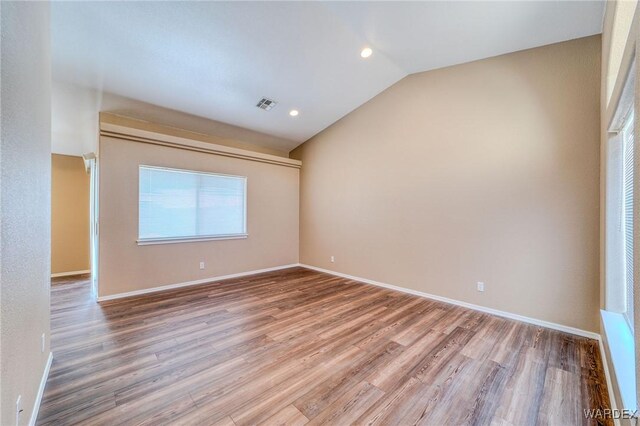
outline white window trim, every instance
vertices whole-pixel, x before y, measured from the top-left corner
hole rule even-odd
[[[171,171],[195,174],[237,178],[243,179],[244,185],[243,196],[244,194],[243,228],[244,232],[235,234],[204,235],[192,236],[163,237],[157,238],[140,238],[139,220],[138,223],[138,238],[136,242],[138,246],[150,245],[167,244],[186,243],[207,241],[226,240],[247,239],[249,235],[247,231],[247,177],[243,176],[217,173],[205,171],[192,170],[142,164],[138,164],[138,172],[141,168]]]
[[[244,239],[248,238],[248,234],[244,233],[245,234],[220,235],[212,236],[184,237],[166,238],[157,238],[137,239],[137,244],[141,246],[146,245],[168,244],[183,243],[205,241],[228,240],[240,239]]]
[[[625,308],[625,303],[619,283],[624,283],[625,277],[624,250],[624,244],[623,177],[623,157],[622,132],[611,134],[608,140],[607,156],[606,197],[607,202],[606,211],[607,218],[606,223],[606,285],[605,292],[606,310],[612,312],[622,312]]]
[[[605,309],[600,312],[603,328],[603,337],[611,355],[611,361],[616,380],[616,386],[620,395],[623,409],[637,410],[637,393],[638,383],[635,360],[637,351],[634,333],[626,317],[622,312],[626,310],[626,304],[618,285],[627,286],[623,280],[624,276],[614,270],[619,267],[619,251],[623,242],[619,227],[621,210],[617,212],[622,195],[614,193],[620,191],[617,186],[623,184],[622,165],[618,168],[612,162],[622,160],[622,130],[628,115],[635,106],[635,60],[634,58],[623,88],[616,103],[611,105],[615,109],[609,121],[608,129],[607,154],[605,170],[606,187],[605,196]],[[635,147],[638,147],[638,129],[636,129]],[[640,251],[633,250],[636,260]],[[638,182],[639,171],[633,179]],[[636,148],[634,157],[640,152]],[[638,197],[638,191],[633,197]],[[639,111],[635,111],[636,118]],[[636,318],[639,312],[635,312]]]

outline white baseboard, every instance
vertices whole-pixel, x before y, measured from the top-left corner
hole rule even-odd
[[[275,271],[299,266],[299,264],[290,264],[280,266],[256,270],[220,276],[185,282],[178,283],[127,292],[104,296],[99,296],[96,300],[100,302],[135,296],[163,291],[185,287],[210,283],[227,279],[237,278],[267,272]]]
[[[90,270],[81,270],[79,271],[73,271],[57,273],[51,274],[51,278],[63,277],[70,276],[78,275],[87,274],[91,272]]]
[[[40,384],[32,412],[29,422],[29,426],[34,426],[36,422],[44,391],[48,377],[53,358],[53,354],[54,353],[50,352],[48,358],[41,380]]]
[[[593,339],[600,339],[600,334],[568,326],[524,316],[508,312],[482,306],[460,301],[419,291],[393,285],[379,282],[364,278],[341,273],[305,264],[299,264],[299,266],[337,276],[365,283],[422,297],[479,311],[507,318],[572,334]]]

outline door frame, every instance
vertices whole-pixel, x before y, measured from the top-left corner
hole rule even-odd
[[[98,157],[94,152],[83,155],[87,170],[90,175],[90,259],[91,281],[91,288],[93,297],[97,300],[98,296],[99,246],[99,177]]]

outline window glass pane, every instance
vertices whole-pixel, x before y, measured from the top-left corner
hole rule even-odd
[[[139,166],[139,239],[213,236],[245,234],[245,177],[226,176],[204,173]]]
[[[200,180],[197,218],[198,216],[198,233],[201,235],[213,235],[222,233],[227,234],[236,234],[244,232],[244,181],[236,178],[218,177],[202,175]]]

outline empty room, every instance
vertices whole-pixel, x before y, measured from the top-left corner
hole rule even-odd
[[[640,8],[637,1],[477,1],[0,1],[0,425],[17,425],[624,425],[638,425],[640,294],[640,249],[640,173],[636,173],[640,120]]]

